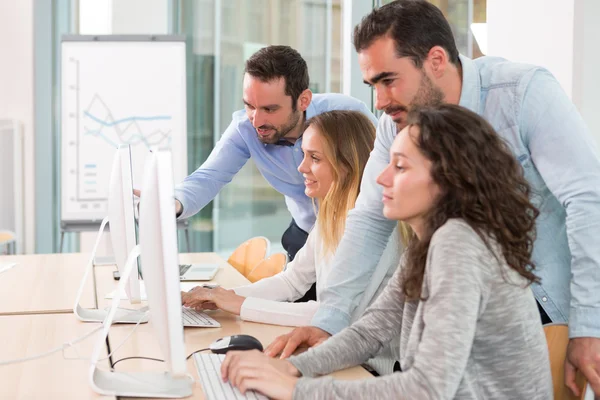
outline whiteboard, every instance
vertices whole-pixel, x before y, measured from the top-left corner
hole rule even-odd
[[[184,36],[63,36],[61,45],[61,221],[84,222],[101,221],[107,214],[107,194],[112,161],[116,148],[121,144],[130,144],[132,151],[133,187],[140,188],[146,155],[152,150],[170,149],[173,154],[174,182],[180,182],[187,174],[186,59],[186,49]]]

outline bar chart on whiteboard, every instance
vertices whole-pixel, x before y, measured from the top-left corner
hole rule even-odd
[[[62,153],[61,212],[63,221],[99,221],[106,215],[109,177],[115,150],[121,145],[131,145],[134,188],[140,188],[146,155],[151,151],[168,149],[173,152],[175,182],[182,180],[187,171],[186,129],[185,47],[184,42],[128,41],[62,41],[61,85],[62,109]]]

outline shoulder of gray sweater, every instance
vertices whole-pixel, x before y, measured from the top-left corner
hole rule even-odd
[[[452,218],[447,221],[433,234],[429,249],[431,252],[434,247],[459,250],[463,255],[468,252],[471,256],[476,258],[481,262],[480,266],[485,268],[480,268],[481,272],[485,271],[489,274],[495,275],[501,271],[508,268],[500,246],[493,237],[487,236],[488,243],[491,249],[486,244],[480,236],[464,219]]]

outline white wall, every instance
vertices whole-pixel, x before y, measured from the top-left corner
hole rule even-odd
[[[25,253],[34,253],[35,227],[35,205],[34,144],[34,99],[33,95],[34,81],[33,15],[33,0],[24,0],[12,1],[2,0],[0,4],[0,45],[2,61],[0,63],[0,119],[6,118],[19,120],[23,124],[24,142],[24,158],[25,162],[24,179],[25,211]]]
[[[572,64],[573,51],[574,7],[574,0],[487,0],[488,55],[499,56],[514,61],[540,65],[549,69],[561,83],[566,92],[571,96],[573,71]]]
[[[166,34],[168,31],[168,0],[112,0],[112,34]]]
[[[575,7],[574,51],[573,66],[573,101],[582,114],[598,144],[600,144],[600,102],[600,75],[597,70],[600,63],[600,55],[598,41],[600,37],[600,0],[576,0]]]
[[[600,107],[600,98],[597,94],[600,89],[600,76],[594,71],[600,63],[597,40],[600,36],[600,26],[597,22],[600,18],[600,0],[487,0],[488,55],[501,56],[512,61],[529,63],[543,66],[553,73],[580,111],[597,143],[600,143],[600,115],[597,111]]]

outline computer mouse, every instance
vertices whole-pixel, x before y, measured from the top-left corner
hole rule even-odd
[[[256,349],[262,352],[263,348],[262,344],[257,339],[252,336],[248,335],[233,335],[221,338],[212,343],[209,348],[213,353],[220,354],[224,354],[231,350],[252,350]]]

